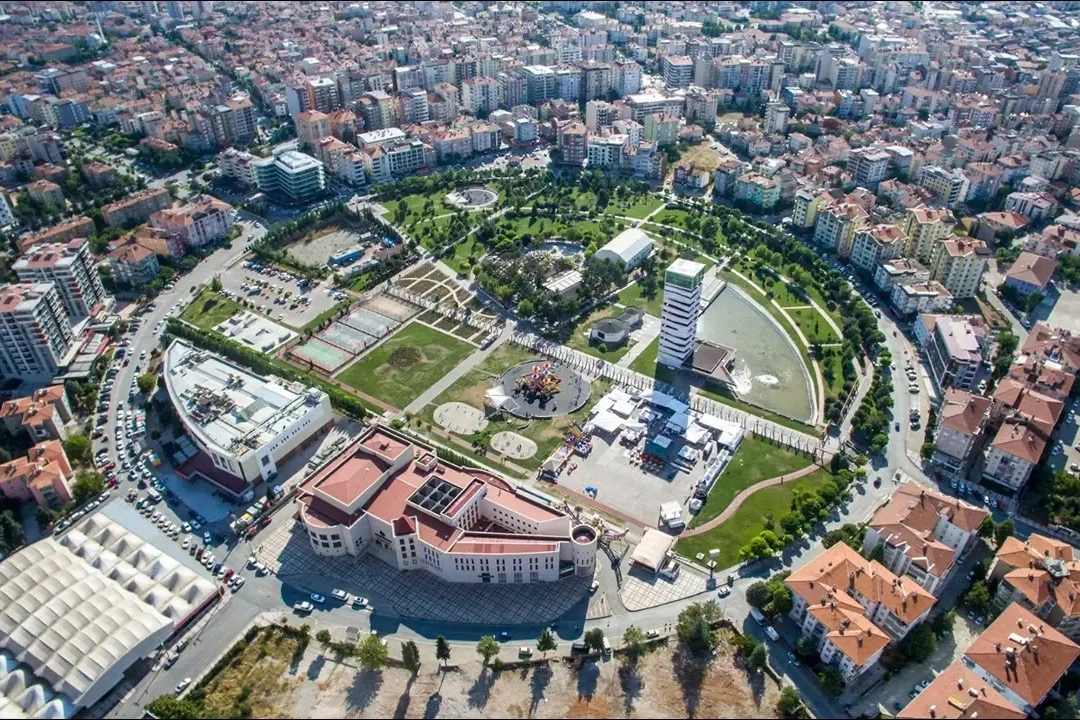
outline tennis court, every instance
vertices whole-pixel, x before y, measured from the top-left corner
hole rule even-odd
[[[325,373],[331,374],[355,356],[343,349],[327,343],[315,338],[311,338],[306,342],[291,349],[290,354],[297,360],[310,362]]]
[[[374,338],[355,328],[336,321],[329,325],[322,331],[316,334],[317,337],[328,343],[343,349],[354,355],[358,354],[375,341]]]
[[[363,304],[364,308],[375,313],[399,322],[403,322],[409,319],[417,312],[416,308],[406,303],[385,294],[379,294]]]
[[[361,307],[356,309],[347,316],[338,321],[373,337],[381,338],[400,323],[389,318]]]

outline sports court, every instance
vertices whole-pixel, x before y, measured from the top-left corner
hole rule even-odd
[[[310,362],[326,374],[332,374],[355,356],[344,349],[325,342],[314,336],[302,344],[290,349],[290,355],[303,362]]]
[[[315,336],[326,342],[348,351],[351,355],[356,355],[375,342],[375,338],[355,328],[340,322],[333,322]]]
[[[347,316],[338,321],[375,338],[381,338],[400,323],[370,310],[361,307],[356,309]]]
[[[401,323],[412,317],[418,311],[415,307],[384,294],[379,294],[365,302],[362,307],[372,312]]]

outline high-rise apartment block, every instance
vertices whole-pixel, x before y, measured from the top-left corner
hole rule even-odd
[[[63,365],[74,342],[68,317],[55,283],[0,285],[0,374],[6,377],[32,381],[48,380],[55,376]]]
[[[54,283],[62,301],[67,315],[74,319],[95,315],[102,310],[107,299],[91,250],[89,241],[82,238],[63,243],[38,245],[31,248],[11,266],[21,283]]]

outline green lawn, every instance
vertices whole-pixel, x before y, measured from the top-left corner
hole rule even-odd
[[[242,309],[238,303],[210,290],[204,290],[184,311],[181,315],[182,319],[203,329],[212,329],[217,325],[226,320]]]
[[[826,399],[837,398],[843,387],[844,380],[843,373],[843,359],[838,353],[829,358],[821,360]],[[826,371],[826,363],[831,363],[833,370],[832,379],[829,383],[829,375]]]
[[[630,369],[650,377],[658,377],[657,372],[658,371],[657,364],[659,338],[655,338],[638,356],[635,360],[630,363]]]
[[[600,221],[583,219],[566,222],[550,217],[536,217],[525,216],[512,219],[502,218],[499,226],[509,228],[515,236],[530,234],[535,238],[547,240],[559,237],[566,237],[568,232],[572,228],[578,232],[580,241],[586,245],[591,241],[595,240],[602,244],[610,239],[611,234],[602,229]]]
[[[426,220],[432,217],[451,212],[455,209],[446,204],[443,199],[448,192],[444,190],[439,190],[432,193],[409,195],[399,199],[382,203],[388,210],[388,219],[396,222],[397,215],[399,206],[404,205],[406,209],[405,213],[404,225]],[[425,210],[428,200],[431,200],[431,211]]]
[[[767,514],[772,513],[774,519],[787,512],[796,490],[801,488],[816,490],[832,477],[826,470],[820,469],[812,474],[794,481],[763,489],[750,496],[728,520],[710,531],[699,535],[686,537],[678,541],[676,550],[685,557],[693,558],[700,552],[707,555],[712,548],[718,549],[717,568],[725,569],[739,564],[738,550],[763,530]]]
[[[616,362],[627,353],[631,345],[629,341],[620,347],[610,348],[604,352],[600,352],[599,345],[589,343],[589,331],[593,324],[601,319],[618,316],[622,309],[614,306],[607,306],[593,312],[576,325],[565,344],[570,347],[585,353],[605,360],[612,363]]]
[[[478,408],[483,407],[485,393],[491,387],[493,379],[510,367],[531,360],[541,360],[540,356],[516,344],[506,343],[500,346],[475,369],[471,370],[422,410],[421,415],[425,422],[434,424],[434,410],[443,404],[454,401],[466,403]],[[535,470],[563,441],[567,428],[573,423],[586,421],[590,407],[609,389],[609,380],[593,381],[590,399],[581,409],[574,413],[551,419],[525,421],[511,416],[504,420],[492,420],[488,427],[490,435],[502,431],[514,431],[532,439],[538,445],[538,453],[531,458],[513,461],[518,465]]]
[[[686,220],[689,216],[688,212],[679,208],[667,207],[652,217],[650,221],[660,225],[668,225],[684,229]]]
[[[345,370],[337,379],[343,383],[398,408],[403,408],[477,349],[475,347],[448,334],[414,321],[408,325]]]
[[[747,488],[763,480],[794,472],[810,464],[810,459],[758,437],[747,437],[741,444],[732,460],[724,470],[710,494],[706,503],[690,523],[690,527],[696,527],[717,516],[726,509],[737,494]]]
[[[796,325],[800,328],[811,344],[816,343],[824,344],[839,343],[840,339],[833,329],[817,310],[812,308],[785,310],[795,321]]]
[[[483,255],[486,250],[482,244],[476,239],[475,235],[469,235],[465,240],[455,245],[453,254],[442,258],[446,263],[460,274],[468,276],[471,268],[465,264],[470,260],[476,261]]]
[[[636,283],[624,289],[616,296],[616,302],[628,306],[636,307],[641,309],[646,313],[658,318],[661,316],[663,303],[663,288],[658,286],[654,295],[648,298],[644,297],[642,293],[642,289],[640,284]]]
[[[625,201],[621,201],[613,200],[605,209],[606,213],[625,216],[640,219],[646,217],[663,203],[661,199],[651,195],[643,195],[641,196],[631,196]]]

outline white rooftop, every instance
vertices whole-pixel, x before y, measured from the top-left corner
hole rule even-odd
[[[258,449],[308,413],[316,410],[325,393],[300,383],[287,383],[278,377],[261,377],[222,358],[196,348],[177,339],[167,349],[164,363],[166,384],[174,406],[189,430],[200,435],[205,444],[235,455],[245,453],[245,448]]]
[[[616,255],[624,264],[628,263],[644,251],[653,247],[653,241],[645,232],[638,228],[629,228],[618,234],[602,247],[598,253],[603,253],[603,256]]]

